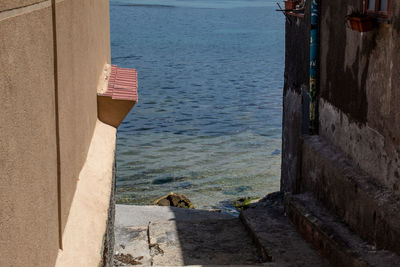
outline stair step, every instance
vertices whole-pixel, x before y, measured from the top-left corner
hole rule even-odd
[[[336,216],[323,207],[318,202],[309,192],[303,194],[293,195],[289,194],[285,195],[285,210],[290,220],[307,241],[313,244],[314,248],[334,266],[400,266],[400,257],[396,254],[392,252],[383,250],[378,250],[364,241],[353,232]]]
[[[314,197],[326,207],[340,217],[355,232],[362,238],[380,249],[390,250],[400,254],[400,199],[396,196],[388,189],[378,183],[378,181],[361,170],[357,165],[329,143],[319,136],[303,136],[301,177],[298,182],[299,188],[298,192],[312,192]]]
[[[252,235],[260,254],[265,261],[272,261],[272,266],[328,266],[328,264],[312,247],[309,243],[307,243],[290,223],[284,212],[283,203],[283,193],[273,193],[247,209],[241,212],[240,217],[242,221]]]
[[[234,218],[230,220],[213,220],[207,219],[199,221],[175,221],[153,222],[149,223],[149,243],[151,248],[152,262],[154,266],[198,265],[228,265],[257,266],[263,264],[257,254],[256,248],[253,243],[246,230],[238,218]]]
[[[268,263],[264,263],[257,254],[257,250],[245,227],[237,217],[213,211],[178,208],[173,207],[120,205],[116,205],[115,238],[115,254],[114,258],[115,266],[219,266],[272,266]]]

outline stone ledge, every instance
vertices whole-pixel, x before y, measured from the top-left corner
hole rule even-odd
[[[291,224],[285,214],[283,206],[283,193],[273,193],[268,195],[257,203],[240,213],[240,218],[249,231],[253,238],[263,259],[267,261],[271,261],[271,266],[329,266],[327,262],[313,249],[311,245],[306,242]]]
[[[400,212],[399,199],[383,186],[378,184],[374,179],[364,172],[342,153],[322,138],[319,136],[303,136],[302,159],[302,166],[301,177],[299,181],[299,192],[311,192],[317,200],[347,223],[353,231],[357,233],[360,237],[372,244],[376,245],[377,249],[385,249],[400,253],[400,244],[398,241],[400,238]]]
[[[221,220],[226,219],[228,220],[233,218],[232,215],[216,212],[211,212],[207,210],[193,209],[186,209],[167,206],[163,206],[145,205],[141,206],[117,204],[116,207],[116,216],[115,227],[147,227],[150,222],[167,221],[192,221],[208,219],[212,220],[217,219]]]
[[[323,207],[308,193],[295,195],[285,194],[285,210],[292,223],[307,241],[313,244],[314,248],[323,256],[328,259],[331,265],[336,266],[395,266],[400,262],[400,258],[394,253],[382,250],[378,250],[373,246],[368,244],[351,231],[346,225],[342,223],[338,217],[332,214]]]

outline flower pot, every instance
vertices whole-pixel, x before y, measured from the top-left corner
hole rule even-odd
[[[374,22],[372,17],[366,16],[362,16],[364,17],[349,17],[348,19],[350,26],[351,29],[355,31],[362,32],[367,32],[372,30],[374,25]]]
[[[291,10],[295,9],[297,4],[298,4],[298,1],[284,1],[285,5],[285,10]]]

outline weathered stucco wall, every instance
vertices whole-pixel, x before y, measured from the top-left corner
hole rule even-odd
[[[78,180],[86,177],[82,173],[97,120],[97,84],[105,63],[110,63],[109,22],[109,7],[108,0],[59,0],[55,1],[31,0],[0,0],[0,63],[3,67],[0,73],[0,104],[2,109],[0,119],[0,266],[54,266],[59,252],[62,237],[72,249],[64,253],[73,255],[79,245],[71,243],[72,236],[59,236],[66,226],[67,220],[73,221],[69,213],[74,197]],[[96,254],[90,255],[90,247],[86,252],[92,261],[101,260],[101,240],[105,234],[112,175],[100,171],[99,179],[103,179],[103,187],[97,191],[103,195],[102,204],[94,203],[95,199],[85,197],[88,206],[99,205],[100,212],[92,217],[98,227],[93,228],[89,238],[85,241],[96,247]],[[91,196],[90,185],[80,190],[80,195]],[[74,233],[82,226],[77,224],[71,224],[68,231]],[[56,2],[56,24],[53,23],[52,2]],[[107,156],[113,159],[114,155],[111,149]],[[112,169],[112,164],[101,167]],[[57,136],[57,120],[59,124],[59,131]],[[57,41],[53,38],[56,29]],[[61,153],[58,166],[58,151]]]
[[[393,0],[390,22],[379,22],[373,31],[365,33],[353,32],[346,24],[346,16],[354,10],[362,10],[362,1],[354,0],[342,0],[338,1],[321,1],[320,58],[319,135],[338,148],[380,184],[386,186],[400,197],[400,65],[400,3]],[[308,88],[309,16],[309,5],[304,19],[293,19],[292,25],[286,24],[286,58],[284,100],[283,131],[282,184],[283,191],[294,191],[299,164],[298,165],[299,138],[308,113],[305,95],[300,88]]]
[[[355,0],[349,1],[335,1],[323,2],[322,9],[321,34],[321,100],[319,105],[320,115],[320,135],[339,148],[366,172],[379,182],[400,196],[400,70],[400,52],[400,5],[399,1],[392,1],[392,10],[391,23],[381,22],[372,32],[362,33],[356,32],[337,22],[344,21],[345,16],[355,9],[360,9],[360,2]]]
[[[291,22],[286,21],[286,41],[285,64],[285,82],[283,94],[283,105],[282,160],[281,183],[281,190],[288,192],[294,192],[296,189],[296,179],[298,173],[299,163],[300,138],[308,119],[303,109],[308,109],[307,98],[307,91],[309,80],[309,41],[310,17],[308,11],[303,19],[290,16]],[[310,3],[308,3],[308,8],[310,7]]]
[[[59,89],[59,111],[60,133],[61,189],[62,187],[61,199],[62,229],[64,229],[75,190],[79,174],[85,161],[96,122],[97,116],[97,85],[105,64],[110,62],[109,19],[109,5],[107,0],[64,0],[57,2],[56,10],[57,28],[58,69]]]
[[[346,16],[354,10],[362,10],[362,1],[354,0],[339,0],[337,1],[321,1],[320,48],[320,90],[318,99],[319,115],[319,134],[312,136],[298,134],[300,125],[297,119],[301,117],[301,112],[307,116],[306,101],[300,102],[301,96],[299,91],[287,91],[284,100],[284,118],[293,118],[297,120],[284,119],[284,141],[282,169],[282,184],[294,184],[295,189],[287,190],[290,186],[282,189],[298,193],[311,192],[318,202],[340,217],[341,220],[363,239],[379,249],[386,249],[399,253],[400,247],[397,241],[400,235],[398,198],[400,194],[400,68],[400,3],[392,0],[392,13],[389,21],[380,21],[372,31],[364,33],[355,32],[346,26]],[[295,56],[286,60],[286,75],[292,75],[285,79],[285,89],[295,83],[308,85],[308,72]],[[286,43],[287,55],[291,55],[300,49],[309,50],[309,44],[301,42],[302,45],[296,47],[292,42],[299,40],[299,35],[308,35],[306,26],[294,28],[295,32],[288,32]],[[294,157],[296,149],[302,153]]]
[[[42,2],[50,2],[47,0],[2,0],[0,3],[0,11],[12,10],[13,9],[24,7],[34,4]]]
[[[33,9],[25,9],[10,13],[0,12],[0,64],[2,68],[0,77],[0,151],[0,266],[54,266],[58,250],[57,185],[57,161],[55,127],[55,108],[54,85],[52,21],[51,3],[47,1],[46,5]],[[1,8],[7,9],[11,7],[4,4],[11,3],[2,1]],[[13,8],[19,2],[28,1],[12,1]]]

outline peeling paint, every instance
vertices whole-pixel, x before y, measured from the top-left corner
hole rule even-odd
[[[320,104],[320,135],[337,147],[349,157],[363,170],[377,180],[381,184],[393,190],[400,196],[398,189],[399,185],[399,179],[394,173],[399,173],[400,167],[400,154],[394,149],[395,147],[386,140],[385,136],[376,130],[372,128],[367,124],[359,124],[350,120],[348,116],[328,102],[321,99]]]

